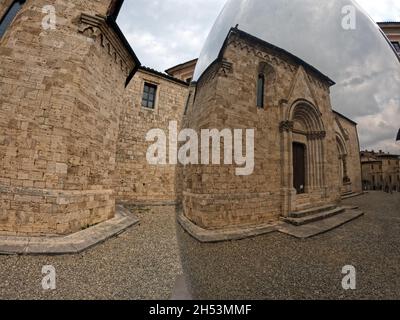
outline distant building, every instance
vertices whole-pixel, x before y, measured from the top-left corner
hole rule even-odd
[[[400,22],[378,22],[379,26],[390,41],[398,55],[400,56]]]
[[[168,74],[168,75],[186,82],[186,83],[190,83],[192,81],[194,72],[198,59],[195,59],[188,61],[175,66],[164,71]]]
[[[400,191],[400,157],[397,155],[381,152],[367,151],[361,151],[362,173],[363,190],[372,190],[395,191]]]

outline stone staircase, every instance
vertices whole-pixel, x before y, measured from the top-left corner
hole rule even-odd
[[[358,193],[350,191],[350,192],[343,193],[341,196],[342,200],[343,200],[355,197],[361,195],[363,195],[363,193]]]
[[[334,205],[328,205],[326,206],[316,207],[299,211],[293,212],[288,217],[283,219],[286,222],[292,225],[297,226],[302,226],[311,223],[329,218],[345,212],[346,209],[342,207],[338,207]]]
[[[283,218],[284,222],[280,225],[278,230],[283,233],[299,239],[306,239],[325,233],[361,217],[364,213],[355,206],[346,206],[344,205],[339,207],[332,205],[316,207],[312,209],[305,209],[291,213],[288,218]]]

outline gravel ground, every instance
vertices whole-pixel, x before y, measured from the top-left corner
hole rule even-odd
[[[182,273],[178,249],[176,242],[175,216],[172,212],[168,214],[150,213],[138,213],[141,223],[119,236],[89,250],[80,255],[68,256],[0,256],[0,299],[169,299],[177,276]],[[43,265],[52,265],[56,268],[57,282],[57,289],[53,291],[43,291],[41,284],[43,276],[41,272]]]
[[[365,212],[365,216],[330,232],[307,240],[299,240],[280,233],[276,233],[240,241],[212,244],[200,244],[187,235],[182,229],[178,229],[178,236],[184,271],[188,276],[194,298],[201,299],[400,299],[400,193],[391,194],[373,192],[363,196],[346,200],[345,204],[359,205]],[[357,290],[344,291],[342,287],[342,268],[346,265],[353,265],[357,271]]]
[[[365,216],[335,230],[308,240],[299,240],[280,233],[276,233],[240,241],[211,244],[200,244],[178,227],[178,243],[176,239],[176,226],[174,214],[144,212],[138,215],[142,222],[120,236],[79,255],[71,256],[0,256],[0,299],[169,299],[177,276],[182,273],[179,255],[180,250],[184,269],[196,299],[368,299],[400,299],[400,194],[388,194],[373,192],[361,197],[350,199],[344,203],[358,205],[366,212]],[[341,270],[344,265],[354,265],[357,271],[357,291],[344,291],[341,286],[342,277]],[[53,291],[43,291],[41,285],[43,265],[53,265],[57,272],[57,289]]]

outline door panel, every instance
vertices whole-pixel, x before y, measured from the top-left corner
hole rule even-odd
[[[302,144],[298,143],[294,143],[293,146],[293,175],[294,179],[293,184],[297,192],[297,194],[301,194],[305,193],[305,178],[306,174],[305,173],[306,170],[305,165],[305,146]]]

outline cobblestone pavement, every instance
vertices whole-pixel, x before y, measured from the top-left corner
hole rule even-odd
[[[202,244],[189,237],[182,229],[178,229],[178,236],[184,271],[188,276],[194,298],[199,299],[366,299],[400,299],[400,193],[390,194],[374,192],[344,201],[348,205],[358,205],[365,212],[364,216],[328,233],[305,240],[299,240],[280,233],[270,234],[240,241],[212,244]],[[357,271],[357,289],[353,291],[344,291],[341,284],[344,276],[340,273],[345,265],[353,265]]]
[[[141,222],[118,237],[110,240],[78,255],[54,256],[0,256],[0,299],[169,299],[177,276],[182,273],[176,240],[175,217],[173,213],[155,214],[157,213],[138,213]],[[41,284],[42,278],[41,270],[43,265],[53,265],[56,269],[56,281],[57,289],[53,291],[44,291]]]
[[[174,214],[139,213],[141,224],[132,228],[125,233],[79,255],[65,256],[0,256],[0,299],[169,299],[177,276],[182,273],[179,255],[180,251],[184,268],[195,298],[222,299],[239,299],[243,298],[262,299],[323,299],[340,298],[347,299],[386,298],[391,299],[400,298],[400,194],[373,193],[347,200],[344,204],[359,205],[365,212],[365,216],[330,232],[307,240],[299,240],[280,233],[269,234],[246,240],[213,244],[200,244],[178,227],[178,248],[176,238],[176,223]],[[357,291],[344,291],[341,286],[342,277],[341,270],[344,265],[354,265],[357,271]],[[53,291],[43,291],[41,285],[42,276],[41,271],[43,265],[54,265],[57,273],[57,289]]]

